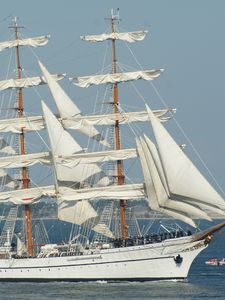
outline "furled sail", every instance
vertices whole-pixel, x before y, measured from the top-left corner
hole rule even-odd
[[[69,168],[73,168],[79,164],[87,164],[100,163],[108,161],[112,161],[123,160],[133,158],[137,156],[137,151],[133,148],[127,149],[106,151],[86,153],[84,152],[67,156],[55,156],[55,162]],[[51,154],[48,152],[39,152],[41,153],[36,153],[20,155],[16,155],[6,156],[0,157],[0,168],[16,168],[32,166],[32,165],[40,163],[41,164],[51,164],[52,162]]]
[[[97,200],[95,199],[101,200],[99,199],[106,200],[120,200],[118,199],[127,200],[129,199],[132,200],[142,199],[146,197],[144,185],[142,184],[127,184],[125,185],[119,185],[107,186],[103,188],[101,187],[96,187],[77,189],[73,189],[65,187],[59,187],[59,197],[64,200],[66,201],[89,200]]]
[[[81,116],[81,112],[79,109],[69,97],[66,93],[50,74],[45,67],[40,61],[39,65],[41,69],[49,88],[57,106],[60,116],[62,120],[70,118],[71,119],[72,118],[76,119],[76,118]],[[100,142],[104,145],[108,147],[109,147],[109,145],[93,125],[89,125],[85,124],[87,125],[81,126],[77,129],[84,134]]]
[[[57,197],[65,202],[64,204],[71,202],[74,205],[77,201],[88,200],[96,200],[101,199],[106,201],[111,200],[119,201],[119,199],[129,200],[137,200],[142,199],[146,197],[144,184],[128,184],[119,186],[115,185],[112,186],[100,187],[78,189],[74,189],[62,186],[59,187],[57,192],[54,185],[37,187],[25,189],[22,189],[4,192],[0,192],[0,202],[12,202],[18,204],[29,204],[39,200],[43,197],[50,197],[52,198]]]
[[[18,39],[9,41],[1,42],[0,43],[0,51],[2,51],[6,49],[11,48],[18,46],[27,46],[36,47],[43,46],[47,44],[50,38],[50,35],[46,35],[44,36],[40,36],[31,38],[23,39]]]
[[[160,70],[148,70],[142,71],[128,72],[111,74],[95,75],[90,76],[76,77],[70,78],[73,84],[83,88],[86,88],[92,85],[97,85],[109,83],[113,84],[118,83],[129,82],[127,81],[137,80],[141,79],[149,81],[149,80],[153,80],[161,75],[161,74],[164,70],[162,69],[158,69]]]
[[[116,120],[119,120],[120,124],[125,124],[133,122],[144,122],[148,121],[148,116],[147,111],[142,111],[140,112],[135,112],[125,113],[98,115],[77,116],[60,119],[62,123],[64,128],[69,129],[74,129],[78,130],[84,126],[97,125],[114,125]],[[4,119],[0,120],[0,132],[6,132],[21,133],[21,127],[25,131],[38,131],[44,129],[45,127],[44,121],[42,116],[27,116],[27,117],[8,119]],[[153,110],[153,112],[162,122],[170,119],[170,116],[165,116],[167,112],[175,113],[175,109],[170,110],[166,110]],[[87,133],[84,130],[83,133]]]
[[[72,167],[75,166],[79,164],[85,164],[102,163],[108,161],[112,161],[123,160],[133,158],[137,156],[137,152],[135,148],[131,148],[129,149],[114,150],[108,151],[95,152],[85,153],[80,153],[69,156],[59,157],[56,158],[56,161],[68,167]]]
[[[108,161],[112,161],[123,160],[133,158],[137,156],[137,151],[133,148],[129,149],[115,150],[106,151],[85,153],[85,152],[80,153],[67,156],[55,156],[55,163],[59,164],[69,168],[73,168],[79,164],[89,164],[102,163]],[[0,168],[10,169],[11,168],[18,168],[27,167],[31,166],[35,164],[52,164],[52,158],[50,152],[40,152],[38,153],[34,153],[19,155],[13,155],[0,157]]]
[[[81,36],[81,39],[85,41],[94,42],[101,42],[107,40],[120,40],[125,41],[131,43],[138,41],[142,41],[145,37],[148,32],[149,31],[136,31],[134,32],[122,32],[106,33],[98,35],[89,35]]]
[[[66,199],[66,201],[59,201],[58,205],[59,209],[58,215],[59,219],[65,221],[81,225],[87,220],[91,218],[94,218],[98,215],[91,205],[87,200],[104,199],[139,199],[144,196],[144,189],[143,185],[139,184],[140,185],[114,186],[110,187],[106,187],[106,191],[102,192],[102,188],[95,188],[94,191],[90,188],[91,189],[84,189],[76,190],[60,187],[57,193],[54,186],[49,186],[34,188],[24,189],[15,191],[7,192],[0,192],[0,201],[8,201],[12,202],[16,204],[30,204],[36,201],[39,201],[43,196],[48,197],[56,197],[56,195],[58,199]],[[104,229],[96,227],[92,229],[99,232]]]
[[[64,127],[79,130],[79,128],[81,128],[85,126],[94,125],[114,125],[117,120],[120,124],[127,124],[135,122],[148,122],[149,119],[147,111],[140,111],[138,112],[124,112],[108,114],[96,115],[77,116],[73,118],[64,118],[62,121]],[[173,115],[176,111],[176,109],[164,109],[160,110],[154,110],[153,113],[163,122],[169,120]],[[166,114],[171,113],[171,115],[166,116],[168,115]]]
[[[28,116],[30,117],[26,117],[7,119],[1,119],[0,122],[0,132],[4,132],[21,133],[22,129],[25,133],[25,131],[38,131],[44,129],[45,125],[44,126],[44,121],[42,116]]]
[[[43,196],[50,197],[55,197],[56,195],[55,187],[52,184],[51,186],[47,186],[31,188],[27,189],[21,189],[10,191],[4,192],[0,192],[0,202],[12,202],[16,204],[30,204],[41,199]]]
[[[50,164],[51,162],[50,152],[42,152],[40,153],[26,154],[22,155],[18,155],[6,156],[0,157],[0,168],[13,168],[28,167],[38,163],[43,164]]]
[[[38,76],[34,77],[30,77],[17,79],[11,79],[0,81],[0,89],[1,91],[12,88],[27,88],[40,85],[46,84],[46,81],[44,77],[42,76]],[[53,74],[55,75],[50,75],[56,80],[61,80],[66,76],[63,74]]]

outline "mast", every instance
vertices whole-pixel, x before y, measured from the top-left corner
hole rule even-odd
[[[28,255],[33,257],[32,229],[31,228],[31,215],[30,206],[27,204],[25,204],[25,210],[26,232],[26,236]],[[24,108],[23,101],[23,95],[22,88],[18,88],[17,101],[17,116],[18,118],[22,118],[24,116],[23,112]],[[17,76],[18,79],[21,79],[21,72],[22,68],[21,67],[20,60],[19,43],[17,43],[17,46],[15,47],[16,51]],[[25,145],[25,137],[23,128],[21,128],[21,132],[19,136],[20,152],[21,156],[26,154]],[[22,179],[23,189],[27,189],[29,186],[29,178],[28,171],[26,167],[22,167]],[[18,41],[19,39],[19,29],[23,28],[23,26],[19,26],[17,23],[17,19],[15,16],[14,25],[9,28],[13,28],[15,32],[15,39]]]
[[[126,239],[127,231],[126,220],[125,215],[126,201],[124,200],[120,200],[120,211],[121,227],[122,239],[124,240]],[[116,151],[121,149],[120,136],[120,132],[119,121],[117,120],[116,119],[114,127],[115,133],[115,147]],[[117,164],[117,184],[119,185],[123,185],[124,183],[124,177],[123,172],[122,161],[118,159]],[[113,74],[117,74],[117,69],[116,50],[115,39],[112,39],[112,62]],[[114,113],[118,113],[118,88],[117,83],[113,83],[113,97]],[[112,9],[111,16],[111,25],[112,33],[115,33],[115,20],[120,20],[113,14],[113,10]]]

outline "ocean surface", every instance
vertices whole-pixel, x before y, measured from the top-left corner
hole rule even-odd
[[[216,238],[211,242],[210,246],[197,257],[191,268],[187,282],[146,282],[142,283],[136,282],[106,283],[108,282],[84,283],[58,282],[44,283],[12,283],[0,282],[0,299],[39,299],[43,300],[52,299],[58,300],[63,299],[147,299],[164,299],[168,300],[181,299],[225,299],[225,266],[209,266],[204,263],[207,259],[215,257],[219,259],[225,257],[225,229],[216,234]]]

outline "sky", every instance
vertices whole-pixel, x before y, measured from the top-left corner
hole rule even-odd
[[[0,22],[0,41],[12,39],[13,34],[8,28],[14,16],[19,17],[19,23],[25,27],[21,32],[22,37],[30,37],[45,34],[51,34],[51,40],[47,46],[32,50],[31,56],[25,49],[21,57],[22,66],[32,75],[40,73],[37,63],[37,59],[41,60],[50,72],[67,73],[68,77],[76,75],[89,75],[101,71],[106,45],[87,43],[80,40],[80,35],[89,34],[98,34],[108,31],[110,24],[106,18],[110,17],[111,9],[119,8],[121,20],[118,27],[122,31],[148,30],[148,35],[144,41],[129,45],[129,49],[118,42],[117,59],[125,69],[139,70],[140,66],[144,69],[165,68],[163,75],[154,82],[154,89],[149,82],[139,82],[135,83],[136,88],[152,108],[172,107],[178,109],[175,118],[176,122],[169,122],[168,129],[178,142],[187,146],[185,151],[207,178],[217,189],[221,193],[220,188],[225,191],[225,115],[225,37],[224,33],[225,23],[225,1],[221,0],[169,0],[109,1],[97,0],[90,1],[66,0],[62,1],[44,0],[32,1],[24,0],[16,1],[8,0],[1,3]],[[83,111],[92,112],[96,95],[96,88],[82,90],[67,81],[62,84],[70,96]],[[128,92],[127,97],[124,85],[119,88],[119,101],[124,108],[134,107],[140,110],[144,109],[144,102],[138,99],[138,93]],[[41,88],[32,97],[27,107],[30,112],[40,109],[40,98],[45,98],[49,106],[54,110],[54,104],[47,89]],[[5,80],[8,60],[7,51],[0,53],[0,79]]]

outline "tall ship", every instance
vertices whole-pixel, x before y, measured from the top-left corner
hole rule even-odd
[[[0,202],[9,208],[0,239],[0,281],[48,281],[52,280],[85,281],[107,280],[112,281],[183,280],[187,278],[192,263],[200,252],[207,248],[214,236],[213,234],[225,226],[225,222],[210,227],[203,231],[195,231],[197,219],[212,221],[212,215],[224,217],[225,202],[195,166],[187,156],[182,146],[177,143],[166,129],[166,122],[173,118],[174,108],[153,109],[142,96],[139,105],[143,110],[127,111],[123,108],[128,100],[124,94],[120,99],[119,88],[122,84],[132,86],[134,81],[141,80],[151,82],[160,76],[164,69],[156,69],[121,71],[117,58],[117,43],[124,43],[133,54],[128,44],[143,41],[148,31],[119,32],[118,28],[120,20],[118,11],[112,11],[109,19],[110,27],[109,32],[97,35],[85,35],[80,38],[85,42],[96,43],[107,43],[110,47],[111,61],[109,71],[87,76],[76,76],[69,78],[71,85],[81,88],[104,86],[103,96],[97,94],[96,98],[102,108],[98,113],[85,115],[65,91],[60,81],[66,77],[62,74],[51,74],[43,63],[38,59],[41,76],[26,76],[21,57],[22,48],[34,48],[46,45],[50,36],[23,38],[21,34],[22,28],[16,18],[10,27],[14,34],[14,39],[0,43],[0,51],[14,51],[16,64],[16,75],[12,78],[0,81],[0,90],[2,94],[0,129],[1,136],[0,153],[1,183]],[[39,220],[40,213],[34,218],[34,208],[47,205],[48,201],[57,205],[57,219],[72,224],[73,230],[68,240],[61,243],[48,243],[48,239],[43,241],[46,231]],[[130,213],[133,203],[145,204],[146,211],[151,209],[152,215],[166,216],[192,229],[183,231],[182,227],[174,229],[161,226],[162,231],[155,234],[148,223],[142,232],[135,217]],[[55,115],[45,99],[40,99],[38,111],[42,110],[42,115],[26,113],[28,91],[32,88],[39,89],[41,85],[46,85],[57,108]],[[143,175],[139,181],[132,179],[124,166],[129,161],[136,161],[130,165]],[[46,149],[30,153],[28,145],[29,138],[37,145],[43,142]],[[16,221],[19,211],[24,222],[24,229],[19,234],[16,229]],[[32,179],[33,174],[39,174],[43,184],[37,185]],[[127,139],[132,147],[124,148]],[[37,226],[41,240],[37,241]],[[138,123],[145,124],[140,130]],[[36,99],[34,108],[38,107]],[[52,173],[49,179],[49,169]],[[5,103],[10,104],[7,109]],[[14,92],[15,98],[10,95]]]

